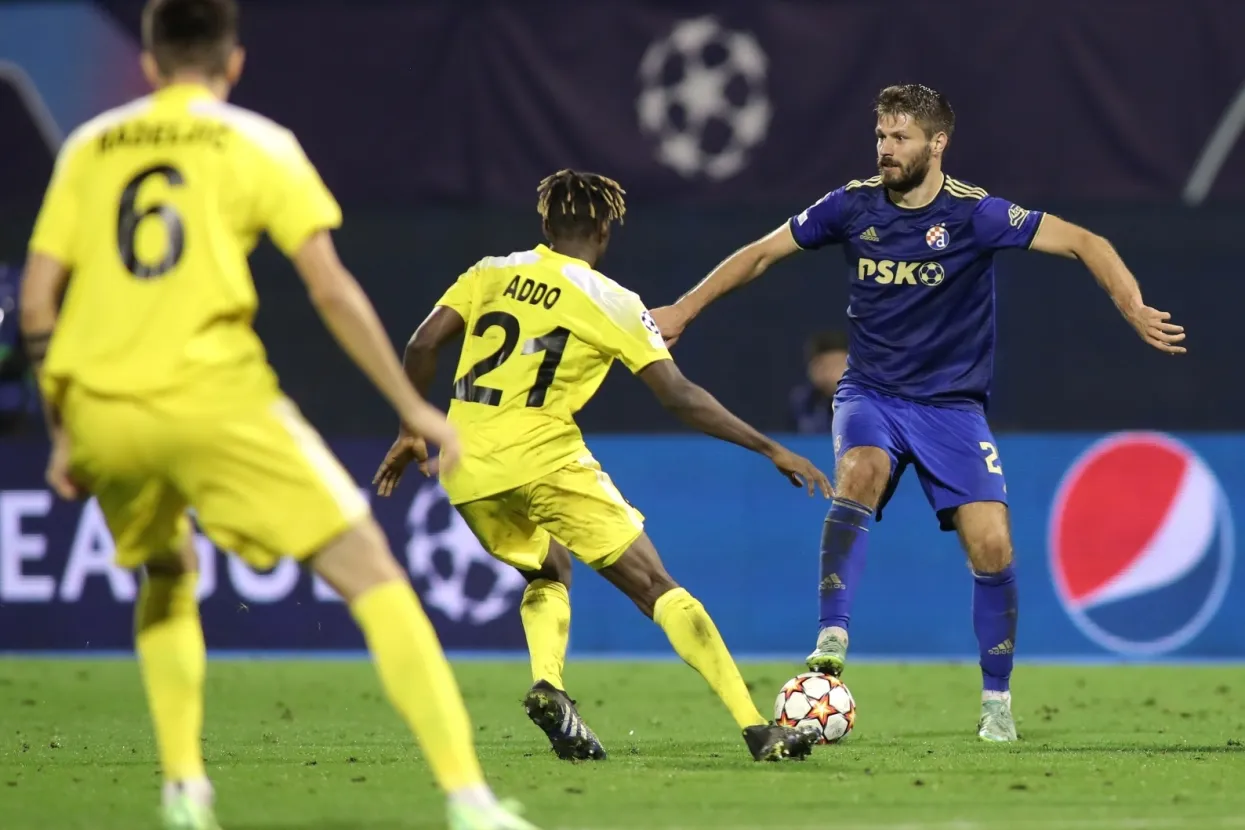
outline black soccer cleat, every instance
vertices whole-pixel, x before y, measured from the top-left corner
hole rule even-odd
[[[771,723],[772,724],[752,726],[743,730],[743,736],[754,759],[758,761],[802,760],[810,754],[819,737],[816,728],[800,730]]]
[[[608,757],[605,749],[577,711],[575,703],[565,692],[542,680],[536,683],[524,697],[524,708],[528,716],[548,737],[553,751],[561,760],[604,760]]]

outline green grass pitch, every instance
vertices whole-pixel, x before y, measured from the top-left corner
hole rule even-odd
[[[1013,746],[982,745],[974,737],[978,695],[975,666],[858,664],[845,677],[860,706],[856,730],[843,744],[821,748],[805,763],[753,764],[726,713],[692,670],[674,662],[624,663],[573,660],[566,677],[582,711],[612,754],[606,763],[572,765],[552,758],[542,735],[526,721],[518,702],[529,681],[525,662],[463,662],[455,666],[473,718],[476,740],[490,781],[501,795],[517,797],[541,828],[687,828],[706,829],[824,827],[839,830],[956,830],[1078,828],[1082,830],[1245,827],[1245,667],[1019,667],[1014,681],[1021,742]],[[443,805],[419,753],[382,697],[370,664],[360,661],[211,661],[205,750],[225,830],[371,830],[443,826]],[[0,660],[0,826],[6,830],[154,828],[159,776],[135,665],[127,660],[84,661],[4,658]],[[742,669],[764,711],[797,664],[745,664]]]

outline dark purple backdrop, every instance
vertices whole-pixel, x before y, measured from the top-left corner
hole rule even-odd
[[[879,87],[916,80],[944,90],[958,111],[959,125],[948,163],[955,175],[1019,201],[1177,202],[1215,129],[1245,82],[1245,4],[1234,0],[1055,0],[1001,5],[993,0],[873,3],[862,0],[721,0],[714,3],[556,0],[516,3],[499,0],[372,2],[247,2],[242,21],[251,64],[236,98],[296,130],[334,189],[348,201],[405,205],[439,202],[528,205],[537,179],[565,165],[598,169],[619,179],[636,199],[704,203],[793,203],[809,200],[843,181],[869,174],[872,163],[871,99]],[[739,174],[723,181],[684,178],[655,159],[655,143],[638,129],[639,70],[646,50],[680,22],[711,13],[723,29],[751,34],[767,58],[764,86],[773,111],[768,133]],[[1245,150],[1230,151],[1209,192],[1216,199],[1245,200]],[[123,25],[136,32],[140,0],[106,2]]]
[[[534,187],[541,176],[563,166],[587,166],[618,177],[629,191],[631,211],[602,268],[656,306],[671,301],[734,248],[768,231],[832,187],[873,171],[871,96],[885,83],[920,79],[947,92],[960,119],[947,164],[949,171],[1030,208],[1055,210],[1109,236],[1135,270],[1151,303],[1171,311],[1189,330],[1190,355],[1176,360],[1144,349],[1079,265],[1032,254],[1008,254],[1000,268],[1000,349],[992,417],[999,429],[1245,429],[1245,385],[1239,384],[1239,311],[1245,307],[1245,148],[1229,125],[1245,125],[1245,99],[1232,111],[1245,81],[1245,1],[1069,0],[1001,5],[994,2],[684,2],[440,0],[246,1],[242,9],[249,68],[235,99],[293,128],[347,209],[338,245],[375,300],[395,342],[401,344],[455,274],[483,255],[506,253],[538,242]],[[801,379],[801,342],[812,330],[843,324],[847,278],[837,252],[801,255],[703,316],[675,350],[683,369],[743,415],[768,429],[784,428],[787,390]],[[773,118],[733,177],[683,176],[657,158],[661,141],[641,131],[637,109],[645,52],[712,11],[714,47],[688,50],[712,63],[728,51],[732,66],[753,66],[740,38],[765,53],[763,90]],[[320,428],[333,435],[387,433],[393,422],[385,406],[325,335],[290,268],[264,246],[253,260],[262,299],[258,323],[284,384]],[[13,97],[0,88],[0,261],[19,262],[51,159]],[[613,378],[582,416],[590,430],[663,430],[674,426],[639,383]],[[104,2],[122,27],[136,38],[141,0]],[[1208,201],[1191,207],[1182,196],[1201,158],[1206,175]],[[437,394],[447,397],[452,356],[447,356]],[[103,72],[85,53],[77,73]],[[1219,154],[1205,152],[1216,132],[1223,136]]]

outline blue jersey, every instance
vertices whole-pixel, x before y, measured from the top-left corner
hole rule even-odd
[[[984,409],[989,396],[995,344],[994,253],[1000,249],[1030,247],[1044,215],[991,196],[981,189],[948,177],[934,201],[922,208],[908,209],[893,204],[879,176],[841,186],[789,221],[794,240],[804,250],[842,243],[849,268],[849,366],[842,382],[917,401],[959,408]]]

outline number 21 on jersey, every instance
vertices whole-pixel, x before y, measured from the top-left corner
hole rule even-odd
[[[503,343],[491,354],[474,364],[465,375],[455,380],[454,395],[456,400],[494,406],[500,406],[504,391],[478,383],[483,376],[501,367],[511,356],[519,344],[520,324],[516,317],[504,311],[493,311],[481,315],[472,331],[473,336],[484,336],[491,328],[500,328],[504,335]],[[544,405],[547,391],[553,382],[570,334],[569,329],[558,327],[544,335],[526,340],[522,346],[522,354],[531,355],[543,352],[544,356],[527,396],[526,407],[540,407]]]

